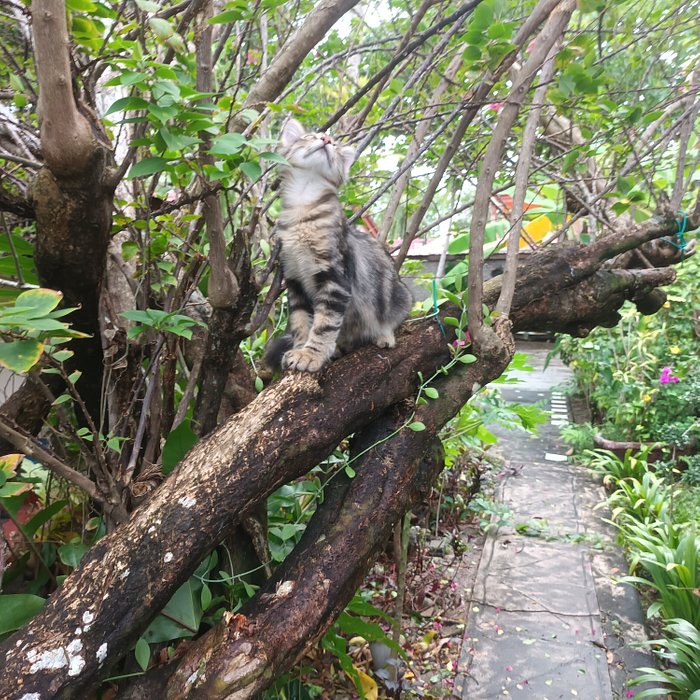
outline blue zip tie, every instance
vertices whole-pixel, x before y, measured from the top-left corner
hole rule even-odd
[[[676,221],[679,231],[672,237],[678,239],[678,244],[671,237],[664,237],[663,240],[681,251],[681,261],[684,259],[687,242],[685,237],[687,222],[687,214],[682,210],[678,212],[682,215],[682,220],[678,217]]]

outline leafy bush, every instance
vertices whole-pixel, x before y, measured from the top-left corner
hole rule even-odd
[[[581,424],[567,424],[560,429],[560,437],[566,444],[570,445],[575,453],[579,454],[587,450],[593,450],[594,446],[594,437],[598,430],[589,423],[583,423]]]
[[[605,486],[614,486],[622,480],[630,478],[641,479],[647,472],[647,455],[652,447],[647,447],[636,453],[629,449],[625,454],[624,459],[619,459],[615,453],[609,450],[600,449],[592,450],[585,450],[581,456],[581,461],[594,473],[603,478]]]
[[[563,337],[559,341],[560,354],[574,370],[579,387],[588,402],[595,419],[603,425],[603,433],[611,439],[662,439],[664,429],[700,415],[700,381],[695,368],[698,345],[694,312],[700,304],[700,259],[696,256],[685,261],[678,269],[678,279],[668,290],[668,301],[659,312],[651,316],[642,316],[631,303],[622,308],[620,325],[612,329],[597,328],[584,340]]]
[[[586,452],[590,467],[616,489],[607,500],[612,509],[612,518],[629,553],[631,561],[630,574],[620,580],[640,588],[651,587],[657,596],[646,612],[649,618],[660,614],[666,621],[663,638],[649,643],[656,655],[671,666],[665,669],[643,668],[632,684],[652,683],[656,685],[637,694],[637,698],[658,697],[659,693],[672,693],[674,698],[685,700],[700,700],[700,597],[696,594],[700,587],[700,542],[695,521],[685,519],[684,515],[700,511],[700,499],[696,496],[690,501],[685,492],[658,473],[649,470],[647,460],[650,448],[638,453],[627,452],[623,460],[609,452],[601,450]],[[677,495],[683,497],[677,502]]]
[[[681,479],[683,483],[693,486],[700,486],[700,455],[696,454],[696,455],[682,457],[681,460],[686,466]]]
[[[700,585],[700,560],[698,556],[699,539],[695,527],[684,528],[674,524],[665,524],[660,527],[649,527],[646,522],[631,524],[623,528],[625,540],[633,549],[632,567],[633,571],[640,567],[647,573],[648,579],[633,575],[623,578],[624,582],[652,586],[660,597],[650,607],[646,615],[652,617],[659,613],[666,619],[681,618],[700,627],[700,600],[696,593]]]
[[[634,696],[639,699],[670,694],[675,698],[686,698],[690,700],[700,700],[700,656],[698,652],[700,648],[700,631],[685,619],[671,619],[663,628],[663,638],[648,642],[654,654],[662,660],[673,665],[670,669],[641,668],[642,675],[632,680],[631,685],[647,683],[660,684]]]

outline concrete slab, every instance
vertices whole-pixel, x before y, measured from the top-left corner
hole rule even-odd
[[[479,609],[479,624],[469,632],[474,635],[465,639],[466,654],[470,659],[468,674],[464,674],[459,680],[458,691],[462,698],[490,699],[508,696],[523,698],[565,698],[578,697],[584,700],[609,700],[613,698],[608,675],[607,662],[598,618],[586,616],[565,616],[540,612],[507,612],[497,609]]]

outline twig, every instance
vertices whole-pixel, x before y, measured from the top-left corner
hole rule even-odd
[[[22,453],[35,459],[61,477],[79,487],[92,499],[99,503],[106,505],[105,500],[93,481],[60,460],[54,455],[48,452],[34,442],[33,438],[23,434],[8,424],[0,418],[0,436],[6,440]]]

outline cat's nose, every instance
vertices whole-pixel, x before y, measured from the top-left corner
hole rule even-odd
[[[321,140],[324,144],[325,145],[329,145],[332,141],[331,137],[326,134],[321,134],[320,136]]]

